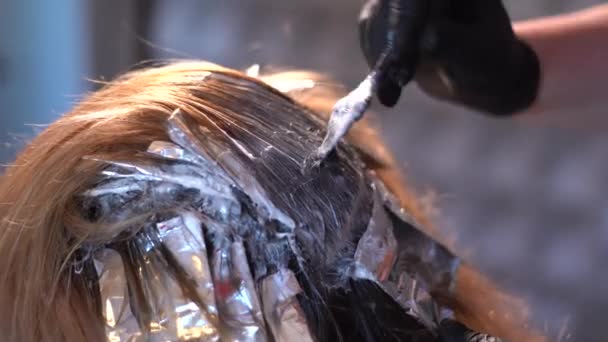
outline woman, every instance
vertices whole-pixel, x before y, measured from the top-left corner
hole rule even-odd
[[[526,327],[525,306],[495,289],[491,284],[429,236],[441,242],[441,235],[432,229],[418,202],[402,181],[391,157],[371,128],[362,123],[352,131],[349,143],[344,143],[316,170],[304,170],[304,161],[320,143],[323,135],[322,113],[333,103],[330,90],[308,73],[289,73],[257,78],[202,62],[184,62],[127,74],[88,97],[39,135],[21,154],[0,180],[1,325],[8,341],[154,340],[321,341],[345,340],[446,341],[492,338],[471,332],[462,325],[516,341],[544,340]]]

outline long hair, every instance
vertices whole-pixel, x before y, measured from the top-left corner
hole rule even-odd
[[[322,77],[308,73],[284,73],[256,78],[211,64],[199,62],[183,62],[175,64],[133,72],[121,77],[86,97],[71,111],[54,122],[28,145],[0,179],[0,327],[8,341],[104,340],[104,327],[90,285],[76,277],[71,264],[84,244],[103,244],[111,240],[125,225],[93,222],[83,215],[82,203],[79,196],[99,182],[99,176],[105,166],[97,160],[134,161],[155,141],[168,141],[165,123],[178,107],[190,121],[213,128],[234,129],[234,134],[246,134],[257,127],[247,123],[248,118],[240,112],[260,117],[267,133],[271,133],[273,122],[263,120],[263,116],[277,111],[286,117],[303,117],[319,128],[337,94],[331,86],[307,88],[290,82],[309,79],[323,85]],[[508,337],[530,337],[520,325],[526,318],[520,317],[522,305],[495,289],[490,282],[469,268],[465,268],[458,284],[464,292],[454,298],[445,298],[444,302],[455,310],[457,318],[473,328]],[[400,202],[401,206],[417,221],[425,232],[437,240],[448,244],[447,239],[434,229],[423,207],[402,178],[402,173],[376,131],[363,120],[349,134],[348,140],[369,169],[374,170]],[[320,132],[309,132],[312,140],[292,152],[301,161],[322,137]],[[290,146],[296,146],[298,141],[289,141]]]

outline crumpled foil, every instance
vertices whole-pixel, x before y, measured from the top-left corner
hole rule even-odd
[[[213,252],[212,261],[212,266],[214,273],[214,280],[216,287],[216,296],[221,317],[222,331],[222,340],[229,341],[267,341],[262,310],[248,264],[243,244],[239,241],[232,243],[224,243]]]
[[[179,216],[164,222],[159,222],[157,226],[161,240],[169,249],[181,265],[196,283],[198,293],[204,304],[202,309],[199,304],[185,298],[175,279],[171,279],[166,272],[151,265],[140,271],[142,275],[146,274],[153,277],[154,281],[146,282],[148,292],[156,294],[149,297],[155,300],[152,304],[154,315],[148,333],[142,330],[130,306],[131,300],[123,263],[120,255],[111,249],[103,249],[93,257],[98,270],[102,302],[108,340],[113,341],[171,341],[176,340],[219,341],[218,321],[214,293],[214,285],[211,277],[204,240],[202,238],[201,224],[194,213],[184,213]]]
[[[261,293],[263,304],[264,315],[276,342],[288,342],[293,341],[310,342],[314,341],[308,328],[306,320],[296,296],[303,292],[293,272],[287,269],[282,269],[277,272],[263,279],[261,285]]]
[[[398,199],[377,179],[373,184],[374,189],[382,196],[382,203],[393,227],[393,233],[397,242],[397,259],[392,272],[398,274],[407,273],[416,277],[428,291],[448,297],[452,296],[455,284],[455,276],[461,260],[453,254],[445,247],[418,229],[419,225],[413,218],[409,216],[399,203]]]
[[[369,279],[370,272],[387,292],[409,312],[431,329],[435,329],[442,319],[451,316],[449,310],[439,308],[430,296],[429,292],[450,296],[455,284],[455,276],[460,260],[440,244],[419,230],[415,221],[407,214],[398,201],[374,174],[370,173],[375,198],[371,217],[367,229],[358,243],[355,254],[356,272],[350,272],[353,277]]]
[[[288,229],[275,231],[278,239],[285,239],[299,262],[304,264],[293,233],[295,222],[272,203],[251,174],[232,161],[233,155],[190,127],[191,123],[177,110],[167,123],[170,141],[154,141],[146,151],[147,159],[126,163],[118,161],[96,159],[108,165],[103,172],[104,179],[95,187],[84,193],[84,205],[94,207],[97,215],[110,224],[126,224],[136,217],[141,219],[125,229],[116,230],[115,241],[131,239],[144,260],[138,263],[128,258],[129,254],[114,248],[112,244],[94,253],[108,341],[310,341],[314,340],[297,297],[303,291],[293,272],[284,265],[273,265],[265,276],[254,275],[242,234],[248,223],[239,221],[244,208],[237,191],[243,191],[254,204],[255,218],[265,222],[272,219]],[[435,328],[440,320],[437,307],[428,293],[450,293],[459,260],[442,246],[418,230],[417,225],[405,212],[394,197],[374,174],[370,172],[369,177],[374,195],[374,203],[370,221],[356,248],[353,264],[343,269],[344,277],[369,279],[376,282],[409,312],[431,328]],[[167,271],[171,260],[176,262],[187,275],[186,279],[176,279],[175,274]],[[130,288],[134,276],[142,285],[141,294]],[[187,293],[180,281],[194,284],[194,293]],[[144,314],[136,310],[143,299],[149,311]],[[158,252],[159,246],[168,250],[165,254]]]
[[[227,172],[216,163],[216,156],[205,155],[211,150],[196,145],[199,138],[188,127],[180,113],[176,112],[168,122],[168,130],[173,142],[154,141],[146,151],[152,161],[125,162],[92,158],[109,166],[101,174],[105,177],[98,185],[84,193],[85,208],[89,204],[104,221],[115,225],[142,214],[142,220],[131,227],[131,237],[145,261],[137,265],[135,275],[143,285],[142,291],[151,313],[134,311],[141,300],[129,287],[129,273],[125,268],[125,263],[133,263],[125,254],[108,247],[95,252],[94,259],[97,270],[108,341],[265,341],[271,339],[266,330],[266,322],[243,242],[238,237],[238,221],[242,208],[234,189],[245,189],[262,219],[277,220],[286,227],[294,229],[293,221],[273,205],[266,197],[261,187],[250,176],[235,169]],[[196,286],[196,301],[187,296],[178,281],[156,257],[159,244],[163,245]],[[304,322],[298,333],[308,329],[302,312],[291,310],[295,303],[287,303],[287,326],[294,326],[293,320]],[[293,339],[287,327],[278,331],[283,338]],[[230,154],[217,152],[228,166]],[[117,230],[115,240],[125,239],[123,230]],[[206,238],[213,239],[213,249],[208,251]],[[267,297],[277,303],[290,299]],[[153,228],[141,228],[151,221]],[[160,217],[150,213],[168,212]]]
[[[393,230],[392,224],[384,208],[382,194],[374,187],[374,202],[372,210],[372,214],[367,229],[359,241],[357,247],[355,254],[355,260],[373,274],[376,279],[381,282],[387,280],[395,262],[397,254],[397,242]]]
[[[176,320],[177,331],[176,336],[181,339],[198,339],[208,341],[217,341],[218,321],[218,311],[215,299],[214,285],[207,257],[207,250],[202,232],[202,226],[201,221],[196,214],[189,212],[184,212],[179,217],[157,224],[161,239],[187,273],[195,283],[197,292],[203,303],[186,302],[176,309],[179,316]]]
[[[123,264],[120,256],[117,252],[110,249],[105,249],[96,253],[94,260],[98,271],[103,313],[106,324],[106,332],[108,341],[116,342],[123,341],[136,341],[141,340],[142,335],[137,322],[130,310],[126,279]]]

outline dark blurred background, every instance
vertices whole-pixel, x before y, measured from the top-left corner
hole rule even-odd
[[[603,336],[604,308],[608,308],[608,135],[608,126],[565,128],[535,122],[495,120],[433,101],[411,85],[397,109],[378,112],[380,127],[420,192],[432,191],[439,211],[437,221],[441,228],[456,236],[460,251],[502,285],[529,298],[539,318],[568,315],[578,331],[577,341],[607,341]],[[0,0],[0,162],[8,163],[25,141],[72,106],[83,93],[95,89],[89,79],[109,79],[144,60],[174,58],[204,59],[235,68],[244,68],[254,64],[317,70],[328,74],[348,86],[354,86],[367,70],[358,47],[356,24],[361,0],[148,0]],[[607,1],[591,0],[512,0],[505,2],[515,20],[561,13]],[[600,116],[607,114],[608,103],[602,108],[580,108]],[[579,113],[561,113],[574,117]]]

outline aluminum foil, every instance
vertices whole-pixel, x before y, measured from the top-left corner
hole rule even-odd
[[[370,279],[370,275],[383,286],[385,290],[411,314],[416,317],[430,329],[435,330],[443,318],[450,317],[451,313],[447,310],[440,308],[428,293],[438,293],[450,295],[455,282],[455,276],[460,260],[441,245],[417,229],[418,225],[405,211],[394,196],[386,188],[382,182],[371,172],[372,185],[375,197],[371,219],[365,232],[359,242],[355,254],[356,264],[349,272],[352,277]]]
[[[176,332],[175,336],[181,340],[188,340],[193,339],[207,341],[219,341],[218,330],[219,325],[218,312],[215,299],[214,285],[207,258],[207,250],[203,235],[202,224],[196,213],[186,212],[176,218],[157,224],[161,240],[175,257],[181,266],[195,283],[200,302],[184,301],[176,304]]]
[[[111,244],[95,253],[94,258],[98,272],[107,338],[111,341],[313,341],[297,298],[303,291],[294,274],[279,257],[271,267],[259,267],[264,276],[252,272],[264,258],[255,261],[249,260],[243,236],[254,224],[240,221],[245,210],[237,191],[244,192],[253,203],[254,218],[262,222],[277,222],[288,229],[276,230],[273,243],[285,241],[302,270],[307,267],[293,232],[296,228],[294,221],[274,205],[249,171],[242,168],[230,151],[218,145],[178,110],[168,120],[168,131],[171,142],[157,141],[150,145],[144,158],[129,163],[96,159],[109,165],[103,172],[104,180],[83,195],[85,208],[94,208],[99,219],[111,224],[128,225],[126,229],[116,229],[115,240],[130,239],[142,259],[135,263],[124,250],[114,250]],[[370,173],[374,197],[371,219],[353,255],[343,256],[353,262],[341,270],[344,278],[364,278],[377,282],[406,310],[433,329],[438,323],[437,308],[428,293],[450,292],[459,260],[439,244],[421,232],[380,180]],[[172,273],[169,261],[176,263],[187,276],[179,279]],[[133,281],[143,284],[140,293],[132,291]],[[145,318],[137,308],[139,304],[146,305]],[[194,293],[186,291],[184,282],[193,285]],[[248,151],[241,151],[244,155],[256,158]],[[269,250],[270,244],[261,248]]]
[[[387,280],[395,262],[397,254],[397,242],[394,235],[392,224],[384,208],[382,195],[374,187],[374,201],[371,219],[365,232],[359,241],[357,247],[355,254],[355,260],[373,274],[376,280],[382,282]]]
[[[95,257],[98,273],[108,341],[219,341],[264,341],[268,339],[263,313],[243,244],[237,235],[241,205],[233,190],[244,186],[255,195],[251,197],[261,212],[261,218],[280,220],[284,225],[293,227],[293,222],[265,199],[260,187],[253,181],[233,178],[208,155],[202,152],[214,152],[210,146],[201,147],[178,112],[169,121],[169,133],[181,146],[172,142],[156,141],[150,145],[147,152],[151,159],[128,163],[92,158],[109,166],[101,174],[105,177],[101,183],[83,194],[84,202],[93,207],[101,220],[117,224],[132,221],[130,239],[134,241],[136,252],[144,256],[145,261],[136,265],[135,279],[131,280],[123,262],[135,263],[127,254],[104,248]],[[175,279],[165,258],[158,257],[160,244],[168,250],[172,258],[187,275],[187,279]],[[130,298],[129,281],[143,283],[140,297]],[[195,283],[196,295],[186,296],[181,282]],[[214,241],[213,250],[208,252],[205,240],[206,236]],[[170,218],[161,219],[155,215],[159,212],[173,212]],[[117,230],[116,240],[124,239],[124,230]],[[132,310],[142,303],[146,309],[139,313]],[[147,227],[151,221],[154,229]]]
[[[110,249],[104,249],[95,254],[95,263],[99,277],[100,293],[102,300],[102,312],[105,319],[107,339],[112,342],[133,341],[142,340],[143,337],[137,322],[130,309],[128,292],[124,269],[121,257],[117,252]]]
[[[392,273],[400,274],[404,272],[416,278],[427,291],[451,297],[455,284],[455,276],[461,261],[445,247],[418,229],[420,225],[410,216],[403,209],[396,198],[386,188],[382,182],[376,180],[372,186],[382,197],[383,205],[393,227],[393,233],[397,242],[397,259]]]
[[[220,339],[228,341],[267,341],[264,319],[242,243],[238,242],[228,243],[214,250],[209,264],[201,220],[196,213],[186,212],[176,217],[156,224],[160,240],[167,248],[195,283],[200,301],[193,301],[186,299],[178,283],[170,278],[163,266],[150,263],[140,272],[153,314],[149,329],[143,329],[131,309],[132,302],[129,293],[126,274],[121,256],[117,252],[106,248],[94,255],[98,271],[107,338],[111,341],[219,341]],[[143,240],[137,242],[145,251],[153,253],[155,247]]]
[[[144,287],[152,312],[149,329],[143,329],[131,307],[133,298],[129,298],[128,280],[121,257],[118,252],[107,248],[95,254],[95,260],[98,270],[103,311],[106,322],[106,333],[109,341],[219,341],[218,319],[212,280],[206,256],[206,249],[202,234],[200,222],[193,213],[185,213],[174,218],[157,224],[160,239],[171,252],[197,285],[197,290],[201,304],[185,298],[180,286],[162,267],[151,262],[139,273],[149,279],[144,279]],[[151,248],[145,245],[142,241],[142,247]]]
[[[241,242],[225,242],[213,252],[212,263],[217,300],[221,317],[222,331],[222,341],[266,341],[265,323],[260,304],[248,264],[244,248]]]
[[[307,322],[296,296],[303,292],[293,272],[287,269],[282,269],[277,272],[263,279],[261,285],[261,292],[264,314],[273,336],[276,342],[289,342],[293,341],[310,342],[314,341],[308,327]]]

